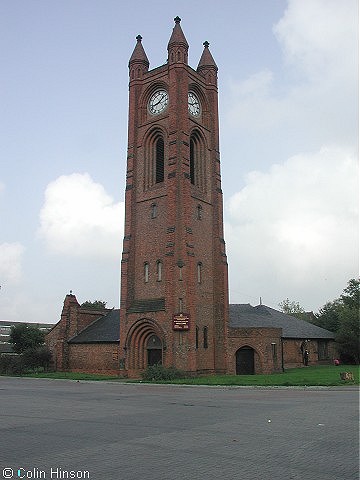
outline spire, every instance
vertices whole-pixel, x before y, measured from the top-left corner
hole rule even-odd
[[[187,63],[188,54],[188,50],[189,46],[180,25],[181,20],[178,16],[174,18],[175,24],[173,31],[168,44],[168,55],[169,63]]]
[[[196,71],[206,79],[208,83],[213,84],[217,84],[217,74],[218,68],[215,62],[209,49],[209,42],[206,41],[202,44],[204,45],[204,49],[202,54]]]
[[[149,66],[149,62],[146,54],[141,42],[142,40],[141,34],[136,37],[137,43],[131,56],[129,62],[129,67],[130,71],[132,66],[133,68],[135,65],[142,66],[141,70],[144,72],[148,71]]]
[[[218,69],[216,64],[209,49],[209,42],[206,41],[202,44],[204,45],[204,49],[202,54],[198,65],[197,70],[200,74],[200,70],[204,69],[212,68],[216,70],[217,71]]]

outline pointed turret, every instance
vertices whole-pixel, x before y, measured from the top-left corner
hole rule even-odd
[[[169,64],[176,63],[183,63],[187,64],[188,60],[188,50],[189,46],[180,25],[181,20],[178,16],[174,18],[175,24],[173,31],[168,44],[168,60]]]
[[[131,56],[129,62],[129,74],[131,79],[136,78],[141,78],[142,74],[148,71],[149,67],[149,61],[142,45],[142,39],[141,35],[136,36],[137,43]]]
[[[216,83],[218,67],[217,66],[209,49],[209,42],[206,41],[202,44],[204,45],[204,49],[202,54],[197,68],[197,72],[204,77],[205,77],[208,83]]]

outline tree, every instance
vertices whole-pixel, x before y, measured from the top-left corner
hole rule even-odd
[[[286,313],[286,314],[294,316],[298,318],[303,319],[305,314],[305,310],[300,306],[299,302],[291,301],[287,297],[286,299],[279,303],[279,307],[280,307],[282,312]]]
[[[324,306],[320,308],[318,313],[315,316],[313,323],[319,326],[332,332],[336,332],[339,328],[340,324],[340,312],[342,308],[342,303],[340,299],[335,300],[330,302],[327,302]]]
[[[14,352],[20,354],[24,353],[27,349],[36,349],[44,344],[44,340],[45,334],[37,327],[26,324],[20,324],[11,328],[11,332],[9,337],[9,341],[13,346]]]
[[[359,279],[351,279],[339,298],[331,302],[327,302],[319,311],[314,322],[316,325],[329,330],[335,333],[335,338],[340,357],[345,363],[360,363],[359,328],[359,309],[360,283]]]
[[[338,350],[341,357],[345,362],[360,364],[359,332],[360,334],[358,310],[345,305],[340,314],[340,326],[336,334],[335,339],[338,345]]]
[[[106,309],[106,304],[107,302],[99,300],[92,301],[88,300],[81,304],[81,307],[89,309],[98,310],[102,310]]]
[[[22,373],[40,368],[46,371],[49,369],[51,361],[51,352],[44,344],[45,333],[38,328],[38,327],[27,324],[21,324],[16,326],[12,327],[9,338],[9,342],[13,345],[13,351],[19,355],[9,357],[10,360],[3,357],[0,360],[0,372],[14,374],[22,374]]]
[[[348,286],[344,289],[344,293],[340,297],[344,305],[345,305],[352,309],[359,309],[360,289],[360,280],[358,279],[352,279],[348,282]]]

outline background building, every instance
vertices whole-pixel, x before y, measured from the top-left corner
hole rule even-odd
[[[11,328],[19,325],[26,324],[26,322],[20,322],[0,321],[0,354],[14,354],[12,346],[9,342],[10,335],[11,331]],[[27,324],[31,326],[38,328],[46,333],[50,331],[53,328],[54,324],[34,323],[29,323]]]

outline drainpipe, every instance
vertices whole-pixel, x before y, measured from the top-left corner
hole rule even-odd
[[[283,337],[280,337],[281,343],[281,364],[282,372],[284,372],[285,371],[284,366],[284,360],[283,343]]]

